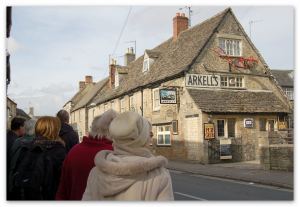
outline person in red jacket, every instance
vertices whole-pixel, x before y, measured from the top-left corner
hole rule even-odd
[[[70,150],[65,159],[63,164],[60,183],[56,196],[55,200],[81,200],[86,187],[88,177],[91,170],[95,166],[94,159],[97,153],[102,150],[109,150],[113,151],[112,140],[109,134],[109,128],[111,121],[119,114],[115,111],[111,109],[101,115],[95,117],[92,123],[91,129],[88,133],[88,136],[84,136],[82,142],[76,145]]]

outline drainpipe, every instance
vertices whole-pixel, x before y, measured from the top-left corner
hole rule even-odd
[[[143,89],[144,88],[140,87],[141,95],[141,105],[140,110],[141,108],[142,115],[143,117]]]

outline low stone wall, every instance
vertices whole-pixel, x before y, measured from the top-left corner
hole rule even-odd
[[[270,145],[269,147],[270,153],[270,169],[273,170],[290,171],[294,171],[294,145],[292,144],[278,144],[274,145]]]

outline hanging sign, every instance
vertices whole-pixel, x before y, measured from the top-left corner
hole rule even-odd
[[[253,127],[253,119],[251,118],[248,118],[244,119],[244,127]]]
[[[284,120],[283,122],[279,121],[279,129],[286,129],[286,122]]]
[[[232,140],[220,140],[220,159],[232,159],[231,141]]]
[[[186,82],[186,86],[199,87],[208,87],[213,88],[220,87],[220,75],[216,75],[200,74],[186,74],[186,78],[185,76]]]
[[[207,139],[212,139],[216,138],[214,136],[214,123],[204,123],[204,138]]]
[[[170,90],[164,89],[160,89],[160,104],[175,104],[177,103],[176,90]]]

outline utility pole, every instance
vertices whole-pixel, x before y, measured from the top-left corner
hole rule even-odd
[[[251,24],[254,23],[263,21],[264,20],[254,21],[251,20],[249,23],[250,29],[250,41],[251,39]]]

